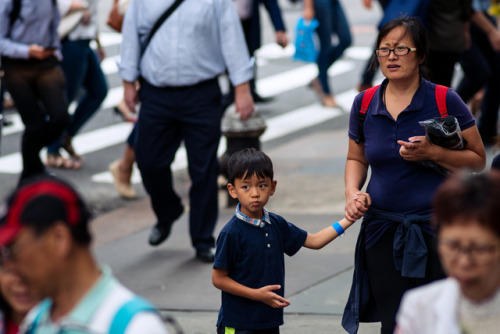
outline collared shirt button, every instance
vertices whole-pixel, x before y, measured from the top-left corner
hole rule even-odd
[[[267,244],[267,247],[270,248],[272,246],[269,244]]]
[[[265,233],[265,235],[267,238],[269,234],[267,233]]]

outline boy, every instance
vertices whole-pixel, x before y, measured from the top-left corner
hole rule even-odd
[[[310,234],[288,222],[280,216],[268,212],[264,207],[276,189],[277,181],[273,180],[273,167],[270,158],[265,154],[252,148],[247,148],[232,155],[228,163],[229,182],[227,186],[230,196],[239,200],[235,215],[222,230],[218,238],[212,279],[214,286],[222,291],[222,303],[217,324],[217,334],[227,333],[244,334],[264,333],[269,334],[279,333],[279,326],[283,324],[283,308],[291,304],[284,297],[284,253],[292,257],[302,246],[314,249],[321,248],[343,233],[353,222],[344,219],[314,234]],[[367,208],[370,200],[360,197],[358,200],[361,206]]]

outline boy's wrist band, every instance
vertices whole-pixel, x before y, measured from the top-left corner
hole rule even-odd
[[[342,227],[338,221],[333,224],[332,225],[332,226],[335,230],[337,232],[338,236],[343,237],[345,231],[343,227]]]

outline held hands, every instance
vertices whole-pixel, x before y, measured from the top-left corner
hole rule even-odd
[[[255,299],[268,305],[274,308],[283,308],[289,306],[290,302],[284,298],[273,292],[274,290],[278,290],[282,287],[279,285],[269,285],[258,289],[256,289],[256,294]]]
[[[346,219],[353,222],[361,218],[368,209],[371,204],[371,199],[369,193],[364,193],[360,191],[355,191],[348,195],[346,199],[345,214]]]
[[[436,145],[432,145],[429,141],[425,136],[416,136],[408,138],[408,142],[400,140],[396,141],[401,147],[399,151],[402,158],[407,161],[413,161],[432,160],[431,155],[432,151]]]
[[[56,49],[46,49],[43,47],[35,44],[31,44],[29,48],[29,57],[31,58],[35,58],[41,60],[42,60],[54,54],[55,50]]]

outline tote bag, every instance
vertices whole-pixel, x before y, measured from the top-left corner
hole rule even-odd
[[[315,62],[317,58],[319,51],[316,45],[314,37],[315,30],[319,26],[319,22],[315,19],[308,21],[301,17],[297,22],[296,31],[295,48],[295,52],[292,58],[296,60],[299,60],[307,62]]]

